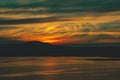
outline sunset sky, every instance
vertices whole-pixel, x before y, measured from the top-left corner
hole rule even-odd
[[[0,0],[0,43],[7,43],[17,41],[35,41],[46,42],[56,44],[69,44],[98,43],[120,43],[120,0]]]

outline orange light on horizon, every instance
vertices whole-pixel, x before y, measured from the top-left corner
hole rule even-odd
[[[45,37],[43,39],[39,37],[24,37],[20,39],[20,40],[28,42],[26,41],[37,41],[51,44],[61,44],[68,43],[68,41],[60,39],[56,40],[58,39],[50,39],[48,38],[44,39]]]

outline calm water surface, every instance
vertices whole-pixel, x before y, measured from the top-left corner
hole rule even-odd
[[[0,61],[0,80],[120,80],[120,60],[109,60],[109,58],[101,57],[96,57],[98,58],[92,57],[4,57],[2,58],[1,56]],[[98,59],[100,60],[95,60]]]

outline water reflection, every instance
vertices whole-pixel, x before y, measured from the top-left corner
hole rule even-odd
[[[101,61],[94,61],[92,60],[97,58],[85,57],[14,57],[12,58],[0,58],[0,80],[35,80],[89,80],[87,79],[92,80],[119,80],[120,66],[120,61],[105,61],[107,60]],[[108,58],[102,57],[100,58],[100,57],[96,59],[110,59]]]
[[[47,74],[47,76],[44,76],[44,80],[54,80],[55,76],[55,74],[58,74],[62,72],[63,71],[65,70],[59,70],[55,69],[58,65],[59,59],[50,57],[46,57],[48,58],[43,58],[41,62],[41,66],[43,66],[44,70],[47,70],[41,73],[43,74]],[[52,75],[51,76],[51,74],[52,74]]]

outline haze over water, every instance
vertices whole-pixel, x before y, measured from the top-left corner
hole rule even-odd
[[[119,80],[120,78],[120,60],[116,60],[104,57],[4,57],[2,58],[1,56],[0,61],[0,80]],[[98,59],[100,60],[95,60]]]

